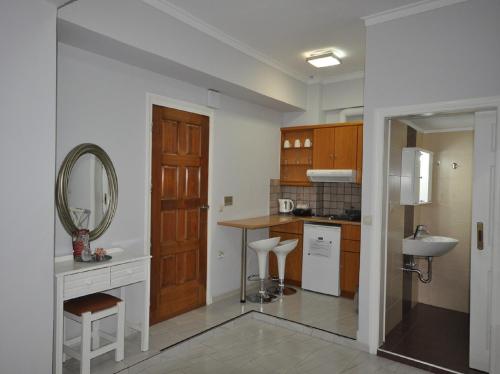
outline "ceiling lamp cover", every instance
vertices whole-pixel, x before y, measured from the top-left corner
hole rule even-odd
[[[332,52],[328,52],[328,53],[319,54],[317,55],[311,56],[306,59],[307,62],[316,67],[319,68],[337,65],[341,64],[341,60]]]

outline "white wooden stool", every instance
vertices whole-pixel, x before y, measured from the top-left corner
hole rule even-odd
[[[125,304],[121,299],[104,293],[97,293],[69,300],[64,303],[64,316],[81,324],[82,329],[81,336],[64,342],[63,349],[64,354],[79,360],[80,362],[80,374],[90,374],[90,360],[93,358],[113,350],[115,350],[115,361],[121,361],[124,357],[124,338]],[[116,336],[112,336],[99,330],[99,319],[117,314],[117,331]],[[100,347],[100,336],[113,342]],[[81,341],[81,346],[80,351],[73,349],[70,345],[77,343]]]

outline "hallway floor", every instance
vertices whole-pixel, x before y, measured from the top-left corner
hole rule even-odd
[[[334,297],[297,289],[297,293],[286,297],[274,303],[262,305],[250,303],[240,304],[238,295],[232,295],[207,306],[202,307],[154,325],[150,329],[150,350],[146,352],[140,352],[139,335],[134,334],[127,337],[125,343],[125,360],[117,363],[113,360],[113,354],[109,353],[93,359],[91,365],[92,373],[116,373],[141,361],[157,355],[164,349],[243,314],[253,311],[257,311],[320,329],[333,332],[338,335],[348,337],[348,340],[355,339],[357,331],[357,322],[358,318],[353,300],[341,297]],[[79,362],[73,358],[63,364],[64,374],[78,373]],[[248,293],[253,292],[249,288]]]
[[[481,373],[478,371],[469,369],[468,363],[469,359],[469,314],[419,303],[411,311],[386,337],[382,350],[413,358],[462,373]]]
[[[246,315],[175,347],[164,351],[158,355],[126,370],[120,374],[199,374],[206,373],[221,374],[230,373],[273,374],[286,373],[319,374],[323,373],[334,374],[344,373],[349,374],[374,373],[383,374],[419,374],[424,372],[418,369],[413,368],[351,348],[323,340],[315,337],[257,320],[250,315]]]

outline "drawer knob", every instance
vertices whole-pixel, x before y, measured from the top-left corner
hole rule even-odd
[[[86,279],[85,282],[86,285],[91,285],[93,283],[91,279]]]
[[[132,269],[128,269],[127,272],[128,274],[132,274],[133,270],[132,272]]]

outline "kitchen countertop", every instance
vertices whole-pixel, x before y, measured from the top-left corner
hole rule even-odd
[[[337,224],[343,224],[360,225],[360,222],[356,222],[341,220],[333,220],[323,217],[302,217],[290,215],[270,215],[266,216],[254,217],[244,219],[225,221],[219,221],[218,224],[224,226],[239,228],[254,229],[265,228],[301,221],[324,223]]]

